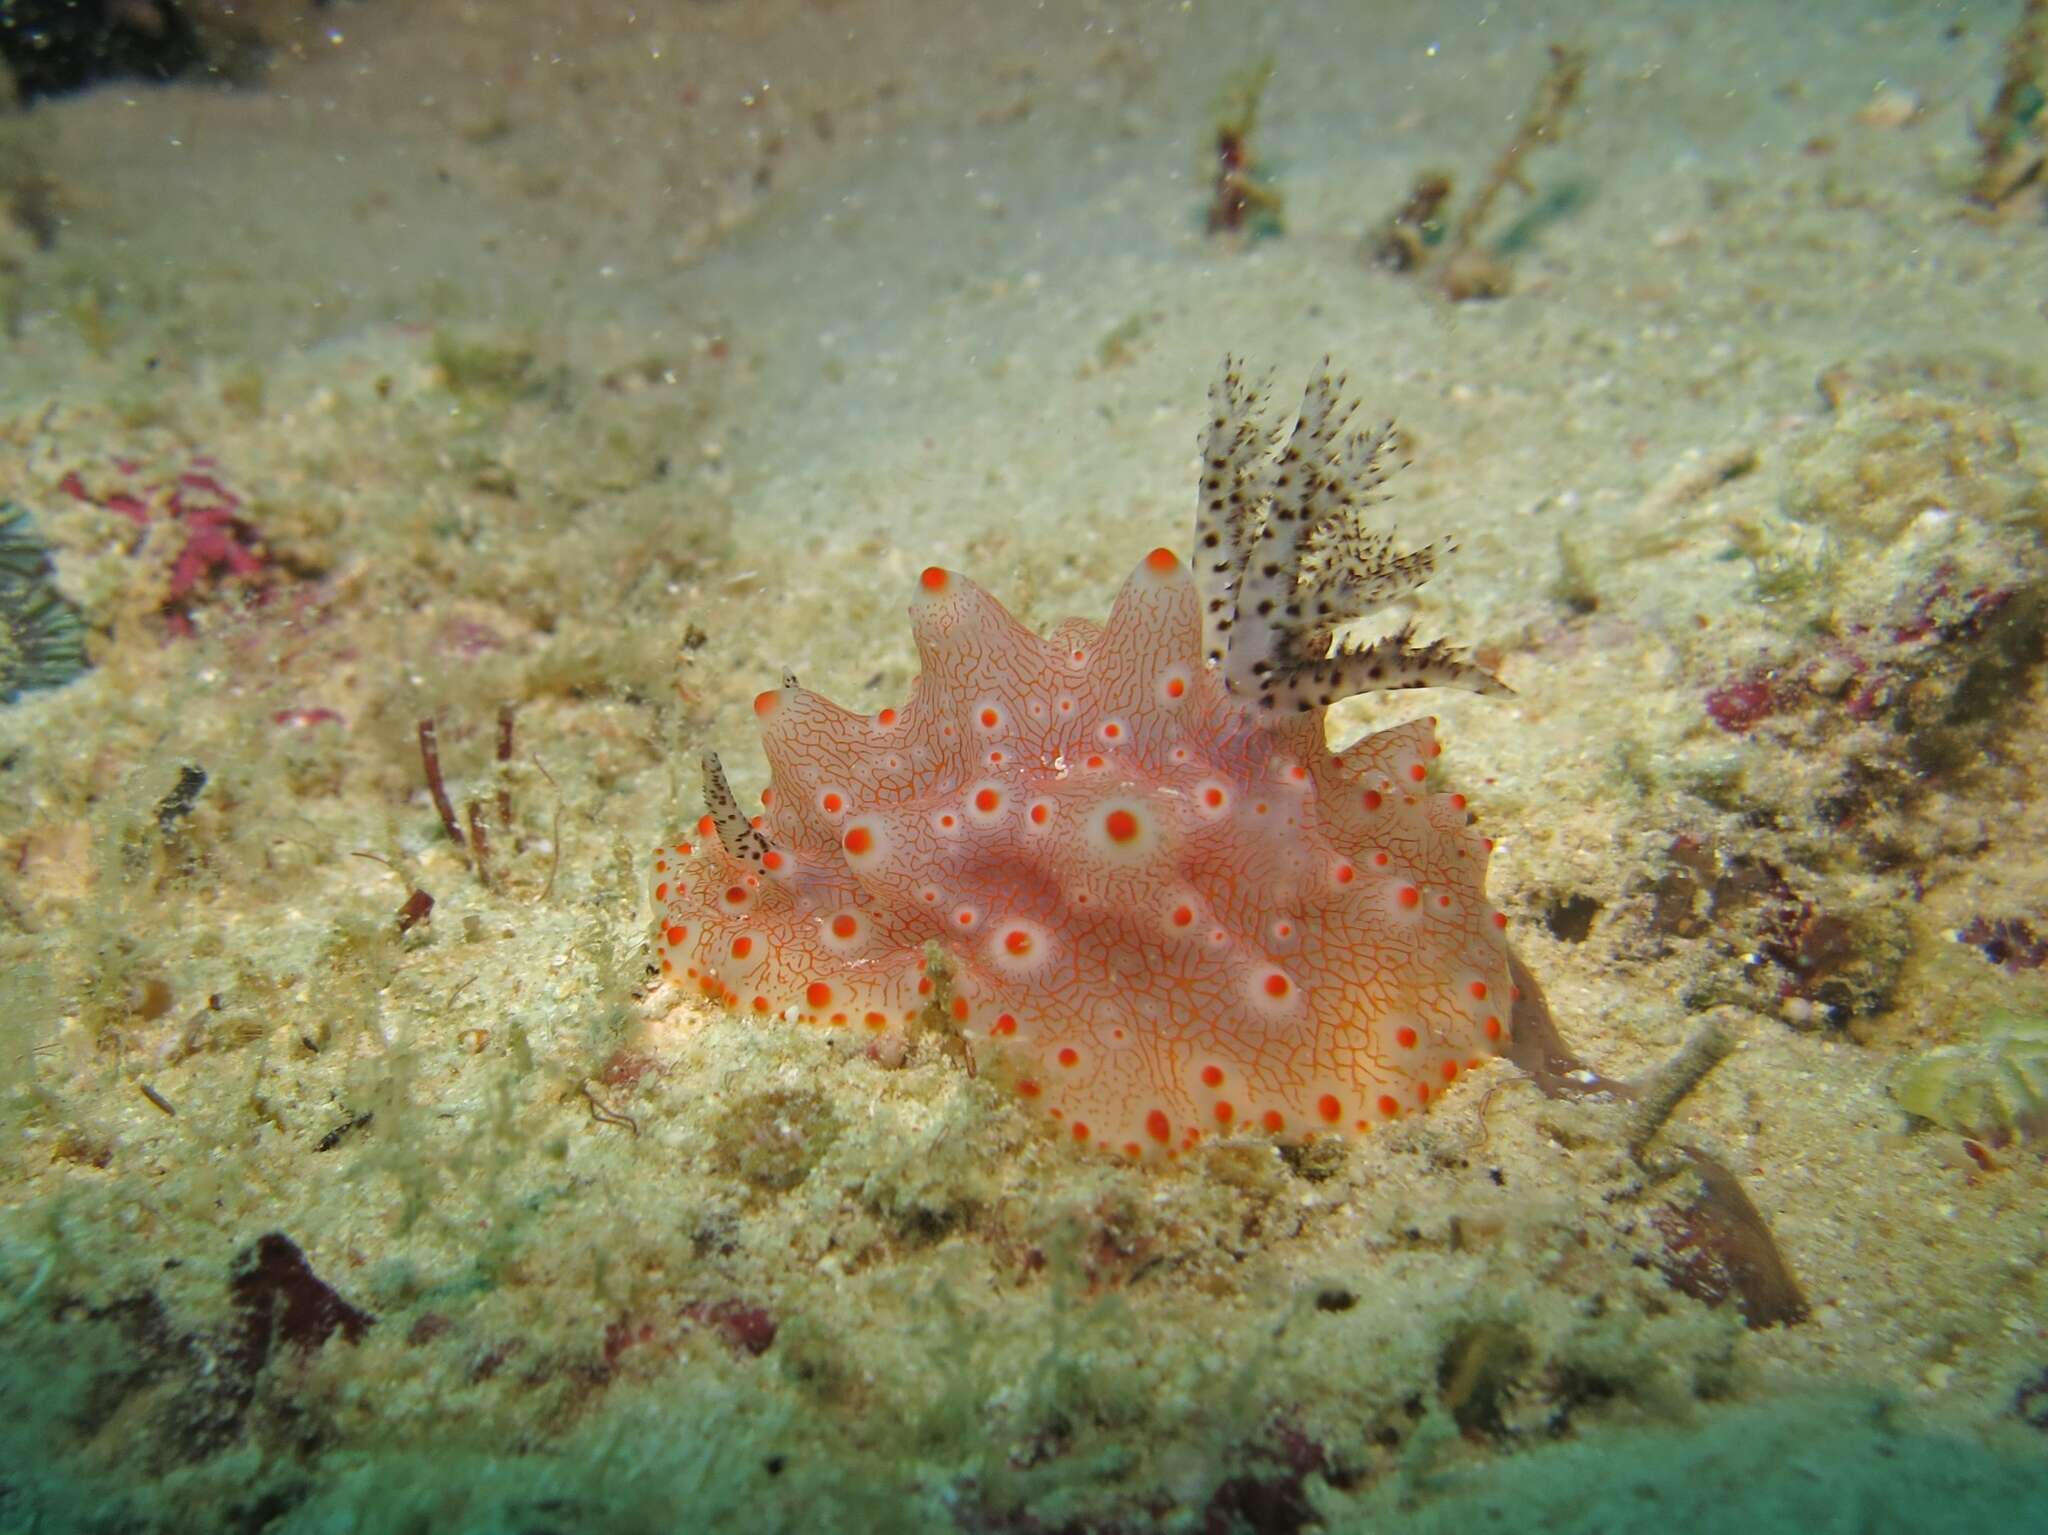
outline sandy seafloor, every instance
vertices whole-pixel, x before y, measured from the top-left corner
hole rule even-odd
[[[2048,1171],[2042,1156],[2042,785],[2048,229],[2038,205],[1972,218],[1963,197],[2014,5],[540,3],[378,2],[270,19],[282,48],[256,85],[107,86],[0,123],[60,219],[47,250],[14,229],[1,252],[0,497],[27,510],[90,629],[91,673],[0,708],[0,1530],[1986,1530],[2048,1527]],[[968,571],[1032,624],[1096,615],[1147,548],[1186,545],[1203,394],[1226,350],[1293,391],[1325,354],[1409,434],[1395,526],[1462,547],[1406,612],[1497,665],[1516,697],[1372,698],[1340,711],[1342,731],[1436,711],[1450,780],[1496,839],[1490,888],[1567,1041],[1603,1072],[1642,1078],[1711,1013],[1739,1042],[1665,1129],[1735,1172],[1804,1293],[1804,1319],[1757,1328],[1672,1246],[1692,1185],[1630,1158],[1625,1104],[1550,1098],[1500,1061],[1426,1117],[1308,1157],[1243,1140],[1158,1171],[1077,1155],[934,1042],[884,1064],[812,1030],[732,1019],[650,982],[645,849],[700,814],[696,754],[716,745],[746,798],[764,782],[747,701],[785,668],[857,709],[900,700],[914,669],[903,606],[924,563]],[[1366,259],[1368,236],[1430,166],[1474,187],[1542,75],[1552,40],[1587,51],[1581,94],[1489,234],[1536,208],[1503,299],[1461,304]],[[1204,231],[1217,92],[1265,55],[1274,67],[1253,145],[1285,212],[1270,238]],[[251,583],[179,579],[177,525],[109,509],[198,471],[233,489],[264,569]],[[491,826],[487,882],[451,846],[423,786],[415,726],[433,714],[452,793]],[[1932,1058],[1939,1122],[1905,1113],[1895,1089]],[[437,905],[403,938],[393,918],[413,887]],[[502,705],[517,706],[513,757],[493,765]]]

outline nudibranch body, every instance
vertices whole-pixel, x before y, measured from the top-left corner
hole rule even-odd
[[[1317,378],[1287,439],[1270,441],[1234,368],[1226,365],[1206,436],[1193,565],[1155,548],[1126,580],[1104,625],[1072,618],[1040,638],[966,577],[934,567],[922,574],[909,611],[922,670],[904,706],[856,715],[788,679],[755,701],[772,781],[760,819],[747,819],[708,756],[706,814],[694,838],[658,850],[652,878],[662,970],[738,1010],[881,1034],[902,1029],[931,999],[925,946],[935,940],[949,957],[951,1010],[978,1064],[1002,1056],[1016,1091],[1071,1139],[1135,1158],[1176,1156],[1206,1137],[1252,1127],[1287,1141],[1366,1129],[1421,1110],[1500,1047],[1511,1014],[1504,920],[1485,900],[1489,840],[1473,831],[1463,797],[1436,788],[1434,719],[1414,719],[1332,753],[1323,739],[1326,706],[1365,690],[1437,686],[1507,690],[1443,644],[1416,645],[1406,630],[1361,648],[1335,645],[1337,628],[1427,580],[1437,550],[1398,552],[1363,520],[1385,475],[1390,429],[1347,437],[1334,381]]]

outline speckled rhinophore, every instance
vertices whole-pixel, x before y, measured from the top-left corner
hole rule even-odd
[[[1217,389],[1196,526],[1199,578],[1166,548],[1151,552],[1126,581],[1105,625],[1071,618],[1040,639],[963,575],[926,569],[910,609],[922,670],[904,707],[859,716],[787,681],[755,702],[773,780],[752,823],[733,801],[715,757],[706,759],[708,814],[693,838],[658,850],[652,880],[663,970],[737,1009],[883,1033],[914,1019],[932,988],[922,957],[934,938],[952,957],[953,1010],[979,1061],[1005,1055],[1018,1092],[1075,1139],[1134,1156],[1175,1155],[1208,1136],[1252,1125],[1290,1142],[1328,1131],[1359,1132],[1420,1109],[1500,1046],[1511,1004],[1502,918],[1484,898],[1489,841],[1472,830],[1463,797],[1433,789],[1434,719],[1413,720],[1331,754],[1323,736],[1327,703],[1372,688],[1446,685],[1506,691],[1442,645],[1410,646],[1406,632],[1357,650],[1332,648],[1340,623],[1426,580],[1432,552],[1397,554],[1359,521],[1388,434],[1338,441],[1344,418],[1332,380],[1319,377],[1289,438],[1272,449],[1233,370]]]

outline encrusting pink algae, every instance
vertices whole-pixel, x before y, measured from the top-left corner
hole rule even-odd
[[[788,679],[754,701],[773,778],[759,819],[741,812],[715,756],[705,758],[708,811],[694,837],[658,849],[651,877],[663,971],[742,1011],[889,1034],[917,1017],[933,990],[925,946],[936,941],[951,962],[951,1011],[978,1064],[1000,1055],[1018,1092],[1073,1138],[1135,1159],[1177,1156],[1206,1137],[1253,1125],[1286,1142],[1369,1128],[1419,1110],[1500,1048],[1511,1012],[1503,917],[1485,899],[1489,840],[1472,830],[1463,796],[1433,789],[1434,719],[1415,719],[1331,753],[1324,741],[1326,707],[1361,692],[1442,685],[1505,694],[1504,685],[1439,642],[1417,646],[1406,630],[1361,647],[1336,644],[1338,627],[1419,586],[1435,569],[1435,547],[1399,552],[1366,519],[1386,475],[1391,428],[1349,436],[1336,380],[1317,376],[1285,441],[1274,444],[1233,364],[1213,391],[1191,572],[1169,549],[1154,549],[1125,582],[1105,625],[1071,618],[1040,639],[961,574],[926,569],[910,610],[922,670],[904,706],[855,715]]]

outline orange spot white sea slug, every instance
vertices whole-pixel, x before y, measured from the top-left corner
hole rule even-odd
[[[1362,647],[1335,644],[1339,627],[1422,584],[1435,570],[1436,547],[1400,552],[1366,518],[1386,474],[1391,427],[1349,436],[1336,382],[1323,372],[1283,441],[1265,431],[1234,364],[1226,363],[1206,428],[1192,570],[1165,548],[1141,559],[1102,625],[1071,618],[1041,639],[964,576],[933,566],[919,577],[909,610],[922,669],[903,707],[856,715],[786,679],[755,703],[773,784],[758,821],[743,814],[714,755],[704,760],[708,812],[695,835],[657,849],[652,877],[663,973],[736,1009],[862,1032],[898,1032],[931,993],[922,955],[933,940],[951,957],[956,1013],[979,1066],[1004,1058],[1018,1094],[1066,1138],[1137,1159],[1174,1157],[1206,1138],[1248,1129],[1287,1141],[1367,1130],[1424,1109],[1504,1043],[1511,999],[1503,921],[1484,896],[1489,842],[1473,830],[1462,797],[1434,790],[1434,719],[1414,719],[1331,753],[1323,736],[1326,706],[1364,691],[1425,687],[1508,690],[1441,642],[1416,644],[1407,629]]]

